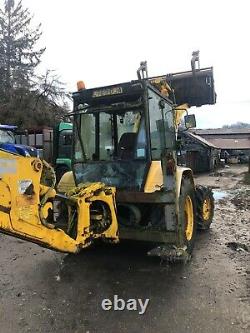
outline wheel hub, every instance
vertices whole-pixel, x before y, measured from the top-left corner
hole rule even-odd
[[[202,210],[203,218],[205,221],[209,220],[211,211],[211,202],[209,198],[206,198],[203,203]]]
[[[186,225],[186,229],[185,231],[187,240],[190,241],[193,235],[194,224],[194,220],[193,205],[192,200],[190,196],[187,196],[185,200],[185,211]]]

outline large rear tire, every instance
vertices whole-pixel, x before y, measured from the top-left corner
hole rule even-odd
[[[181,241],[182,245],[187,247],[187,253],[191,254],[192,253],[195,241],[197,225],[196,227],[196,211],[195,192],[194,187],[190,179],[186,178],[183,178],[180,192],[179,203],[179,215],[180,223]]]
[[[214,213],[214,200],[213,193],[211,189],[207,187],[199,185],[200,186],[196,186],[195,197],[196,197],[197,207],[196,213],[197,223],[197,228],[201,230],[207,230],[209,229],[213,219]]]

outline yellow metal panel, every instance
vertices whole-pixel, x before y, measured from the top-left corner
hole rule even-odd
[[[161,161],[152,161],[151,164],[147,177],[146,182],[144,188],[144,192],[147,193],[152,193],[160,189],[163,184],[163,177],[161,165]]]
[[[152,161],[151,164],[148,174],[144,189],[145,194],[146,193],[152,193],[159,190],[162,187],[163,183],[163,175],[161,165],[161,161]],[[182,178],[184,173],[185,174],[190,178],[193,180],[192,170],[188,168],[184,167],[177,166],[176,171],[176,192],[177,198],[179,197]]]
[[[57,187],[57,191],[61,193],[66,193],[70,191],[72,189],[76,187],[75,181],[74,180],[73,173],[74,172],[70,171],[64,174],[59,182]]]
[[[176,171],[176,190],[177,188],[176,194],[178,199],[180,194],[181,183],[183,176],[188,177],[194,185],[193,175],[192,170],[189,168],[177,166]]]

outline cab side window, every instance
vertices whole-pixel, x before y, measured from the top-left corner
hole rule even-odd
[[[162,151],[166,148],[174,145],[175,140],[174,121],[173,117],[172,106],[165,101],[163,101],[162,97],[155,93],[153,90],[149,89],[148,91],[149,101],[150,130],[151,146],[151,155],[153,160],[160,160]]]

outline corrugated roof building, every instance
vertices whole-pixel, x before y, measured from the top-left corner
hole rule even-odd
[[[200,136],[216,146],[221,149],[238,150],[250,150],[250,128],[231,128],[233,129],[225,128],[221,128],[217,129],[195,129],[191,132]]]
[[[191,168],[194,173],[204,172],[208,172],[213,170],[219,165],[220,161],[220,149],[215,145],[207,140],[196,134],[192,133],[188,131],[184,131],[179,134],[181,141],[181,149],[180,153],[178,157],[178,163],[186,166]]]

